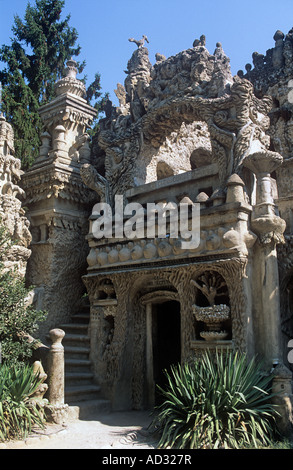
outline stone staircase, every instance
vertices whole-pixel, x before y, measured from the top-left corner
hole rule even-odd
[[[101,412],[110,412],[110,402],[101,397],[100,386],[93,382],[94,377],[91,368],[91,362],[89,358],[90,348],[90,339],[88,333],[89,321],[90,315],[88,306],[84,306],[80,312],[72,317],[72,323],[60,325],[60,328],[65,331],[65,336],[62,343],[64,347],[65,359],[65,401],[74,411],[75,416],[81,418],[85,417],[90,414]]]

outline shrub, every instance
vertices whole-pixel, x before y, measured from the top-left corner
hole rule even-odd
[[[25,287],[25,281],[19,275],[16,270],[11,270],[4,269],[3,257],[5,257],[13,243],[7,230],[1,223],[0,218],[0,340],[2,360],[7,362],[16,363],[28,360],[32,354],[34,344],[28,340],[28,336],[34,333],[38,327],[38,323],[45,318],[45,313],[41,311],[37,311],[32,308],[27,306],[25,300],[30,290]]]
[[[275,408],[270,401],[272,396],[269,376],[262,373],[261,366],[254,358],[249,362],[244,354],[216,352],[214,357],[208,351],[191,365],[172,366],[170,374],[166,373],[168,383],[165,389],[159,388],[163,398],[163,403],[156,408],[156,414],[152,423],[161,435],[158,447],[165,448],[193,449],[198,448],[237,448],[247,446],[254,447],[270,444],[274,430],[274,419],[277,413]]]
[[[24,438],[31,432],[33,424],[43,428],[45,420],[44,420],[41,407],[36,403],[34,403],[29,399],[41,382],[37,375],[35,375],[31,366],[23,366],[2,364],[0,367],[0,437],[1,441],[13,438]]]

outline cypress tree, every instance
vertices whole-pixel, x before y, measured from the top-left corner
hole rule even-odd
[[[38,107],[52,99],[54,91],[54,83],[62,77],[66,61],[73,56],[78,56],[82,47],[76,44],[78,36],[77,30],[69,25],[70,15],[62,20],[61,15],[66,0],[35,0],[34,6],[28,3],[23,21],[19,16],[15,15],[12,30],[14,35],[9,46],[3,45],[0,49],[0,61],[4,63],[4,67],[0,72],[0,80],[3,86],[3,101],[2,110],[6,116],[6,120],[12,124],[15,134],[15,143],[16,157],[22,161],[22,166],[25,170],[31,165],[38,154],[42,125],[38,113]],[[100,77],[97,73],[94,81],[89,87],[89,98],[98,99],[101,95]],[[78,63],[78,72],[82,73],[86,62]],[[97,103],[95,106],[97,111],[101,108]]]

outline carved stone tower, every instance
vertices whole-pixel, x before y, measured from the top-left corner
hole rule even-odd
[[[32,234],[32,255],[28,264],[27,277],[29,284],[38,287],[39,296],[38,305],[49,313],[42,327],[41,335],[62,322],[68,321],[77,308],[84,289],[81,277],[85,270],[88,249],[85,237],[88,231],[88,218],[93,202],[93,192],[84,186],[80,174],[81,165],[90,161],[89,137],[86,132],[97,111],[89,105],[85,99],[85,85],[76,78],[77,70],[75,61],[71,60],[67,62],[66,76],[55,84],[56,97],[49,103],[39,108],[44,125],[40,153],[34,164],[23,177],[23,187],[26,193],[25,204],[28,208]]]
[[[5,267],[10,268],[15,267],[20,275],[25,276],[27,261],[31,252],[28,247],[31,241],[31,235],[29,229],[29,222],[25,215],[20,198],[24,196],[24,191],[19,187],[19,183],[22,173],[20,160],[14,157],[14,134],[12,126],[6,120],[2,113],[0,113],[0,218],[2,222],[7,228],[14,242],[14,244],[7,254],[5,259],[3,260]]]

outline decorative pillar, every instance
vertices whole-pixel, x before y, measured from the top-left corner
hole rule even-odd
[[[260,243],[255,244],[255,250],[253,259],[254,267],[254,305],[257,328],[258,344],[256,349],[261,353],[268,367],[278,364],[281,360],[281,338],[279,284],[278,264],[277,260],[276,245],[283,241],[283,233],[285,229],[285,222],[277,214],[277,210],[273,198],[271,177],[270,175],[282,162],[282,157],[278,153],[269,151],[265,149],[254,149],[257,150],[248,155],[245,159],[243,164],[255,174],[257,179],[256,196],[256,204],[253,209],[251,223],[252,231],[258,235]]]
[[[236,174],[232,174],[228,179],[226,184],[227,188],[226,204],[227,203],[244,202],[244,183],[240,177]]]
[[[31,222],[32,240],[31,246],[32,254],[28,264],[27,275],[27,284],[42,288],[42,309],[48,312],[46,320],[41,323],[38,335],[43,341],[49,330],[64,323],[70,322],[72,317],[78,310],[85,288],[81,278],[86,273],[89,248],[85,237],[88,233],[88,219],[92,208],[99,198],[94,191],[85,186],[80,173],[82,165],[90,159],[87,131],[97,112],[84,98],[86,90],[84,84],[76,78],[77,71],[75,61],[67,61],[66,76],[55,84],[55,98],[40,108],[39,112],[44,125],[40,154],[33,165],[23,176],[23,187],[26,193],[25,205],[28,209],[28,216]]]
[[[52,344],[48,352],[47,364],[48,386],[48,390],[46,397],[49,402],[44,408],[47,421],[59,424],[65,424],[71,419],[76,419],[78,416],[78,407],[71,407],[67,404],[64,403],[65,393],[65,376],[64,353],[64,349],[62,343],[65,333],[63,330],[57,328],[51,330],[49,333],[52,343]]]
[[[64,405],[64,384],[65,380],[64,375],[65,370],[64,367],[64,348],[62,344],[62,341],[66,333],[62,330],[57,328],[50,331],[50,337],[52,341],[52,344],[49,351],[48,360],[48,398],[50,405]]]

